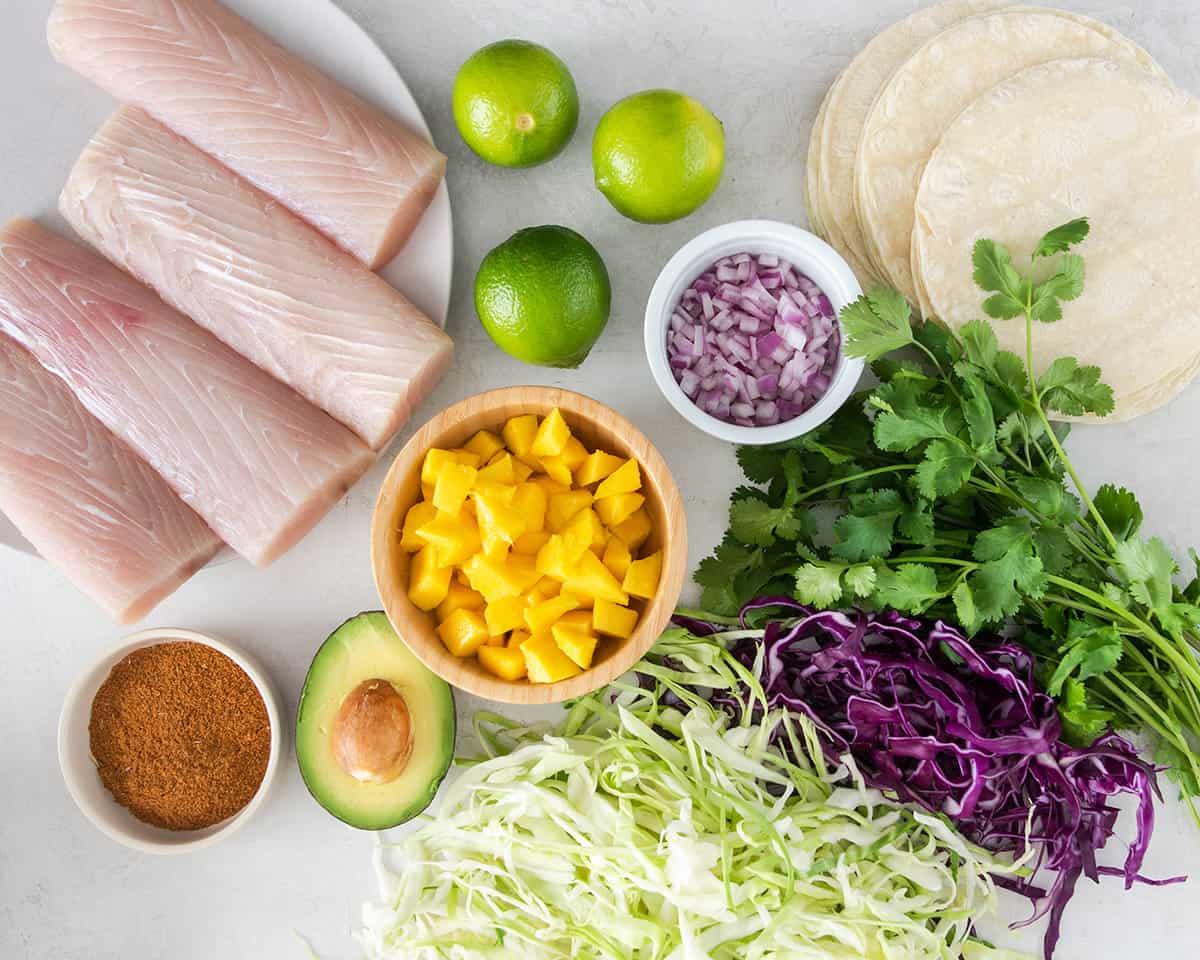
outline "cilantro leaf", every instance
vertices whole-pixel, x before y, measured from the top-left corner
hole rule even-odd
[[[1069,523],[1079,519],[1081,507],[1079,500],[1066,488],[1060,480],[1034,476],[1022,476],[1014,479],[1014,485],[1023,498],[1029,501],[1037,515],[1057,523]]]
[[[841,599],[843,591],[840,578],[845,566],[840,564],[824,564],[808,563],[801,566],[796,572],[796,584],[795,595],[801,602],[821,608],[828,608]]]
[[[1081,217],[1063,224],[1047,232],[1041,239],[1035,248],[1032,255],[1034,259],[1049,256],[1069,250],[1071,246],[1079,243],[1089,235],[1090,227],[1088,218]]]
[[[729,521],[729,532],[737,539],[745,543],[761,546],[771,546],[776,540],[775,530],[784,513],[791,512],[770,506],[767,502],[757,499],[747,499],[731,503]]]
[[[715,587],[730,583],[736,576],[742,573],[759,561],[761,553],[727,538],[715,550],[714,555],[701,561],[694,574],[694,578],[699,585],[707,587]]]
[[[991,371],[999,351],[998,340],[990,323],[982,319],[975,319],[962,326],[959,331],[959,337],[963,344],[965,359],[982,370]]]
[[[1075,300],[1083,292],[1085,271],[1083,259],[1076,254],[1064,254],[1060,259],[1057,272],[1034,288],[1030,308],[1030,316],[1035,322],[1052,323],[1062,319],[1061,300]]]
[[[1183,793],[1190,797],[1200,796],[1200,781],[1195,774],[1192,762],[1194,758],[1169,741],[1161,740],[1154,755],[1155,762],[1167,768],[1167,776],[1179,785]]]
[[[1119,488],[1111,484],[1103,484],[1097,491],[1093,498],[1093,504],[1103,519],[1105,524],[1118,540],[1125,540],[1136,535],[1143,522],[1143,511],[1134,494],[1123,486]]]
[[[961,442],[939,439],[931,442],[926,449],[924,457],[918,466],[916,474],[918,487],[922,495],[932,500],[953,494],[960,490],[970,478],[974,468],[974,458]]]
[[[940,589],[935,571],[927,565],[914,563],[905,563],[895,567],[881,566],[876,569],[875,601],[882,606],[894,608],[914,615],[922,613],[944,596],[944,592]]]
[[[893,488],[850,495],[850,511],[840,517],[834,522],[834,531],[838,539],[832,549],[832,554],[843,561],[857,562],[883,556],[891,551],[894,526],[903,510],[903,503],[898,492]]]
[[[1075,675],[1080,683],[1109,672],[1116,667],[1122,656],[1124,649],[1124,642],[1113,624],[1099,625],[1076,618],[1070,621],[1068,628],[1068,644],[1063,656],[1047,684],[1046,692],[1055,698],[1059,696],[1068,677]]]
[[[963,378],[964,393],[961,406],[971,440],[977,451],[982,452],[995,449],[996,439],[996,423],[993,408],[982,381],[972,375]]]
[[[1101,370],[1095,366],[1080,366],[1075,358],[1063,357],[1054,361],[1039,380],[1038,387],[1043,405],[1049,410],[1054,410],[1070,416],[1077,416],[1090,413],[1106,417],[1115,408],[1112,388],[1100,381]]]
[[[916,544],[925,545],[932,543],[935,535],[935,528],[932,504],[930,500],[918,497],[915,502],[908,506],[898,519],[897,526],[902,535]]]
[[[872,394],[870,402],[879,412],[875,420],[873,435],[875,443],[880,449],[891,452],[907,451],[928,440],[954,436],[959,428],[957,414],[944,404],[923,404],[917,385],[907,380],[899,380],[882,386]]]
[[[969,589],[971,601],[978,621],[986,623],[998,622],[1018,611],[1024,595],[1035,599],[1044,593],[1046,581],[1043,563],[1036,553],[1032,525],[1026,516],[1010,519],[978,535],[972,552],[981,565],[963,582]]]
[[[1011,254],[1006,246],[987,239],[980,239],[975,243],[972,259],[974,266],[974,282],[985,291],[995,293],[984,301],[983,308],[988,315],[997,319],[1009,319],[1022,315],[1031,296],[1030,285],[1012,265]]]
[[[859,598],[865,598],[871,595],[875,588],[877,578],[876,569],[870,564],[863,563],[851,566],[846,570],[842,578],[846,589]]]
[[[1089,746],[1115,722],[1115,715],[1109,710],[1092,706],[1088,703],[1086,688],[1084,684],[1075,679],[1068,679],[1057,703],[1060,716],[1063,723],[1065,737],[1076,746],[1084,747]]]
[[[1115,558],[1120,569],[1126,580],[1129,592],[1136,601],[1150,608],[1162,622],[1168,615],[1174,596],[1173,576],[1179,570],[1176,561],[1161,540],[1156,537],[1149,540],[1128,539],[1118,543]]]
[[[844,307],[840,313],[840,324],[845,335],[844,350],[848,356],[865,358],[872,360],[912,343],[911,309],[903,296],[894,290],[878,285],[868,293]]]
[[[745,477],[754,483],[765,484],[783,475],[783,456],[779,450],[765,446],[739,446],[736,455]]]

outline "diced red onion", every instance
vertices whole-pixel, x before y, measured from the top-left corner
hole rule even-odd
[[[699,408],[719,419],[746,426],[762,426],[788,421],[811,407],[828,389],[839,360],[841,339],[832,305],[822,290],[808,277],[777,255],[740,253],[718,260],[685,290],[670,318],[666,340],[669,364],[681,389]]]

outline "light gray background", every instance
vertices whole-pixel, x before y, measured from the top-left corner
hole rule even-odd
[[[341,0],[399,66],[450,159],[449,182],[455,212],[456,280],[448,329],[458,343],[458,364],[417,419],[482,388],[527,382],[563,385],[595,395],[640,424],[669,460],[688,503],[692,564],[708,552],[723,530],[726,495],[738,479],[731,449],[692,430],[669,409],[654,388],[640,350],[643,302],[662,262],[685,241],[709,225],[752,216],[805,222],[800,183],[809,127],[826,86],[852,55],[883,26],[914,8],[909,1],[720,0],[506,0]],[[372,892],[371,837],[344,827],[323,813],[306,794],[290,755],[274,795],[253,824],[218,847],[178,858],[152,858],[124,850],[91,828],[71,804],[56,769],[54,738],[59,703],[82,660],[120,634],[43,561],[0,548],[0,953],[4,960],[19,958],[280,958],[305,956],[299,933],[324,957],[355,956],[349,936],[361,900]],[[267,571],[236,562],[205,571],[157,610],[147,625],[178,625],[218,633],[249,649],[266,663],[292,712],[308,660],[323,637],[349,614],[377,606],[366,555],[369,514],[381,466],[299,547]],[[583,232],[604,255],[614,282],[613,314],[607,333],[582,369],[570,373],[520,366],[493,347],[477,324],[471,304],[471,279],[481,255],[521,226],[562,223]],[[727,173],[715,197],[693,217],[665,227],[641,226],[620,218],[590,184],[589,145],[594,124],[607,105],[636,90],[657,86],[680,88],[703,100],[725,122]],[[0,0],[0,217],[44,213],[40,198],[54,196],[81,144],[80,134],[101,122],[109,101],[50,60],[42,36],[47,0]],[[546,43],[570,64],[582,97],[581,128],[565,153],[547,166],[519,173],[486,167],[466,151],[455,131],[448,101],[455,68],[478,46],[510,35]],[[1151,875],[1193,872],[1192,885],[1125,894],[1113,880],[1096,889],[1085,882],[1066,922],[1060,960],[1183,958],[1200,949],[1200,833],[1168,799],[1146,867]],[[1127,483],[1139,491],[1152,527],[1178,550],[1200,542],[1195,470],[1200,390],[1194,387],[1168,409],[1129,425],[1079,429],[1069,444],[1086,479]],[[1063,4],[1104,19],[1146,46],[1181,86],[1200,91],[1200,6],[1189,0],[1118,3],[1099,1]],[[996,938],[1033,947],[1039,938],[1000,931]],[[1005,901],[1006,919],[1022,916],[1022,904]]]

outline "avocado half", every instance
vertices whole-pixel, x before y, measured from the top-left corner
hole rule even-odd
[[[346,621],[323,642],[310,665],[300,697],[295,740],[299,770],[310,793],[329,813],[353,827],[370,830],[388,829],[415,817],[429,806],[453,759],[456,730],[455,704],[450,686],[423,665],[396,633],[383,612],[365,612]]]

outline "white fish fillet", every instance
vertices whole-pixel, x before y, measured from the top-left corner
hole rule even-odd
[[[39,552],[119,623],[135,622],[174,591],[213,556],[221,546],[220,538],[167,486],[160,476],[84,409],[66,385],[8,337],[0,336],[0,508]]]
[[[27,220],[15,220],[0,230],[0,329],[26,348],[42,365],[66,382],[85,408],[144,459],[230,546],[257,565],[266,565],[299,541],[374,460],[370,450],[345,428],[154,296],[153,292],[85,248]]]
[[[244,180],[137,108],[121,109],[93,138],[73,169],[60,200],[60,210],[77,232],[111,260],[155,289],[162,298],[357,433],[375,450],[385,446],[446,371],[453,358],[453,341],[385,281]]]
[[[53,56],[121,100],[140,107],[291,209],[372,269],[390,261],[409,237],[441,182],[447,159],[425,139],[269,39],[255,27],[214,0],[59,0],[49,18],[48,37]]]

